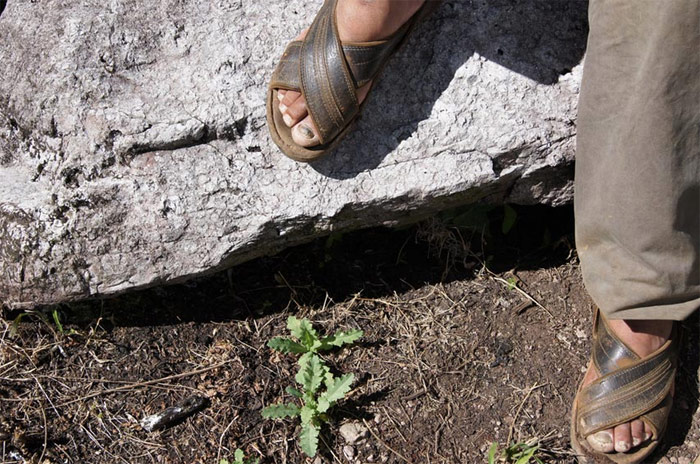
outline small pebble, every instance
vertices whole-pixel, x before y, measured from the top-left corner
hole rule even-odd
[[[366,427],[362,424],[358,422],[348,422],[341,425],[339,432],[347,444],[353,444],[364,438],[368,435],[368,431]]]
[[[349,445],[345,445],[343,448],[343,453],[346,458],[350,461],[353,461],[356,453],[354,447],[353,447]]]

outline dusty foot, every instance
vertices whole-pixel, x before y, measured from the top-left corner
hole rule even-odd
[[[425,0],[339,0],[336,10],[339,36],[341,41],[363,42],[387,38],[396,31],[420,8]],[[304,98],[299,92],[281,90],[277,93],[280,100],[279,108],[285,122],[292,130],[292,138],[300,146],[308,147],[320,144],[316,128],[308,115]],[[358,89],[357,95],[360,102],[364,100],[371,86],[371,82]],[[297,37],[298,41],[305,37],[306,29]]]
[[[607,320],[608,324],[613,332],[622,340],[637,354],[643,357],[650,354],[662,346],[670,337],[673,321],[652,320],[642,321]],[[604,453],[619,452],[623,453],[630,451],[651,437],[651,430],[640,420],[633,421],[619,425],[612,429],[605,430],[588,436],[587,440],[593,449]],[[592,365],[588,370],[584,379],[584,385],[588,385],[598,377]]]

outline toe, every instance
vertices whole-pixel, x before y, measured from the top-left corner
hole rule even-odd
[[[303,147],[311,147],[319,144],[320,140],[317,134],[311,118],[307,116],[300,122],[293,127],[291,132],[294,142]]]
[[[288,106],[283,110],[283,116],[286,124],[290,127],[296,124],[307,116],[307,110],[304,98],[298,98]],[[284,102],[280,105],[281,111]]]
[[[624,453],[630,450],[632,446],[632,439],[631,428],[630,423],[625,423],[617,426],[614,429],[613,436],[614,434],[614,447],[616,452],[620,453]]]
[[[284,94],[284,98],[281,100],[281,104],[285,105],[287,107],[291,106],[301,95],[299,92],[291,90],[286,90]],[[279,91],[282,92],[282,90]]]
[[[586,438],[591,447],[598,452],[607,453],[614,452],[613,435],[611,430],[604,430],[590,435]]]
[[[644,423],[640,420],[634,420],[631,424],[632,446],[633,447],[639,446],[645,440]]]

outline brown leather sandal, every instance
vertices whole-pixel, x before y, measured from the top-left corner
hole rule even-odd
[[[651,454],[663,437],[672,403],[672,392],[676,370],[679,341],[677,326],[675,326],[670,338],[663,346],[645,358],[641,358],[613,333],[602,315],[597,310],[594,323],[591,361],[600,377],[585,387],[580,386],[573,404],[570,432],[572,448],[577,452],[580,462],[588,463],[601,462],[613,462],[617,464],[633,464],[640,463]],[[653,432],[651,438],[626,453],[601,453],[593,449],[586,440],[589,435],[638,418],[645,422]]]
[[[337,0],[326,0],[316,16],[303,41],[293,41],[287,47],[271,78],[267,99],[267,123],[272,138],[285,155],[297,161],[309,162],[317,159],[332,150],[347,133],[359,114],[362,106],[357,99],[356,92],[358,88],[377,77],[390,57],[405,41],[409,34],[420,21],[436,8],[441,0],[427,0],[421,7],[399,30],[386,40],[358,43],[340,43],[335,14]],[[278,107],[279,103],[277,96],[278,89],[294,90],[302,93],[306,101],[307,109],[319,132],[320,144],[312,147],[301,147],[293,141],[290,129],[284,122]]]

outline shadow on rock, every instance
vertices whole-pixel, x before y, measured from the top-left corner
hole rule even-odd
[[[476,54],[537,82],[544,85],[554,84],[580,62],[585,51],[588,30],[587,15],[588,0],[557,2],[546,0],[521,1],[495,0],[491,1],[461,1],[445,2],[414,34],[403,49],[392,59],[370,95],[357,127],[332,155],[313,163],[312,167],[323,175],[338,179],[347,179],[378,166],[385,156],[416,131],[418,124],[429,116],[435,103],[451,82],[456,72],[472,55]]]
[[[4,10],[6,6],[6,0],[0,0],[0,17],[4,11]]]
[[[55,309],[64,325],[91,327],[97,324],[103,329],[109,331],[116,327],[154,326],[189,323],[216,322],[259,318],[269,314],[349,300],[356,296],[368,299],[383,298],[424,286],[472,278],[480,263],[468,254],[473,250],[487,259],[493,272],[547,268],[560,265],[569,261],[573,239],[573,211],[571,207],[553,208],[537,207],[517,207],[518,219],[506,238],[492,237],[484,250],[484,231],[480,225],[477,232],[469,233],[467,228],[455,233],[455,226],[447,220],[399,230],[377,228],[320,238],[308,244],[287,249],[274,256],[259,258],[211,275],[184,283],[145,289],[110,298],[46,307],[41,310],[46,320],[51,321]],[[498,235],[503,221],[498,209],[493,209],[489,227]],[[359,343],[367,348],[387,341],[364,339]],[[21,312],[10,312],[3,317],[12,321],[20,316]]]

